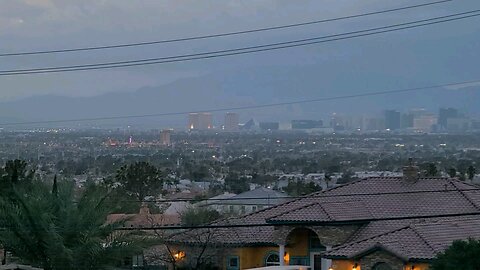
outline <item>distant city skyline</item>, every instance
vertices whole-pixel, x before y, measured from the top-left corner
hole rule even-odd
[[[438,112],[432,112],[422,108],[409,109],[404,111],[390,110],[385,110],[381,113],[365,115],[354,115],[334,113],[330,114],[330,121],[325,122],[323,119],[277,119],[273,121],[257,121],[254,117],[248,120],[241,122],[241,113],[233,113],[229,112],[224,114],[224,123],[213,121],[221,117],[214,117],[215,114],[207,112],[189,114],[187,125],[189,130],[201,130],[238,131],[242,130],[246,131],[259,130],[269,131],[284,130],[308,130],[326,133],[338,131],[402,131],[435,132],[460,132],[480,129],[480,118],[472,118],[462,113],[458,109],[449,107],[447,108],[439,108]],[[204,122],[201,126],[199,122],[202,117]]]

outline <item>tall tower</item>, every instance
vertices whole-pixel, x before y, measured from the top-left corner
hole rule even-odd
[[[188,123],[188,129],[191,130],[206,130],[213,129],[213,123],[212,114],[207,112],[203,112],[201,113],[191,113],[189,114]]]
[[[207,112],[205,112],[199,114],[199,130],[208,130],[213,129],[213,121],[212,114]]]
[[[386,129],[395,130],[400,129],[401,125],[401,115],[399,111],[391,110],[386,110],[385,113],[385,127]]]
[[[190,113],[188,117],[188,127],[186,127],[190,130],[195,130],[199,128],[199,113]]]
[[[167,146],[171,145],[171,132],[174,130],[170,129],[163,129],[160,134],[161,144]]]
[[[239,129],[239,115],[236,113],[230,113],[230,112],[225,114],[225,118],[224,127],[225,131],[238,131]]]
[[[441,128],[446,129],[447,127],[447,123],[449,118],[457,118],[458,116],[458,110],[454,108],[440,108],[439,111],[438,123]]]

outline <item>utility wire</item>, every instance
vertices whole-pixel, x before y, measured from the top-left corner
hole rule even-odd
[[[210,198],[203,199],[180,199],[138,200],[117,200],[120,202],[134,202],[157,203],[184,202],[195,202],[199,203],[201,202],[205,202],[205,205],[214,204],[217,202],[229,201],[254,200],[283,200],[287,200],[283,203],[287,203],[291,200],[301,199],[320,198],[339,198],[357,196],[370,196],[393,195],[433,193],[465,192],[463,191],[479,191],[480,188],[473,188],[457,189],[435,190],[423,190],[399,192],[390,192],[360,193],[336,194],[313,193],[313,194],[301,196],[281,197],[264,197],[236,198],[230,198],[208,199]]]
[[[474,211],[472,212],[459,213],[451,214],[429,215],[409,216],[405,216],[381,218],[369,218],[354,220],[332,222],[330,221],[326,222],[310,221],[286,222],[258,223],[247,224],[243,223],[231,224],[199,225],[190,226],[182,225],[153,226],[145,227],[120,227],[115,230],[122,231],[135,231],[139,230],[143,231],[162,230],[176,230],[183,229],[181,230],[192,229],[209,229],[232,228],[240,228],[263,227],[269,227],[285,225],[290,226],[294,225],[307,224],[311,225],[318,224],[351,224],[355,222],[361,223],[377,221],[407,220],[415,219],[440,218],[470,216],[480,216],[480,211]]]
[[[380,218],[368,218],[355,220],[341,221],[334,222],[330,221],[325,222],[313,221],[283,222],[261,223],[249,223],[251,224],[240,223],[234,224],[228,223],[233,220],[219,220],[226,223],[224,224],[188,225],[171,225],[149,226],[118,227],[113,230],[118,231],[145,231],[168,230],[183,230],[206,229],[215,229],[238,228],[266,227],[270,227],[286,225],[286,226],[299,225],[316,225],[337,224],[339,225],[356,223],[360,224],[368,222],[381,221],[410,220],[412,220],[442,218],[465,217],[473,217],[480,216],[480,211],[469,212],[448,214],[427,215],[411,216],[404,216]],[[0,231],[4,231],[16,227],[8,226],[0,226]],[[38,230],[28,230],[31,231],[40,231]],[[234,218],[239,220],[240,217]]]
[[[359,14],[345,16],[328,19],[318,20],[285,25],[268,27],[246,30],[222,33],[218,34],[205,35],[173,39],[132,43],[128,43],[112,45],[96,46],[62,49],[49,50],[29,51],[10,53],[4,53],[0,54],[0,57],[34,55],[45,54],[60,53],[84,51],[98,50],[131,47],[151,45],[157,44],[178,42],[196,40],[229,36],[252,33],[275,30],[297,27],[336,21],[380,14],[411,9],[428,6],[450,2],[454,0],[441,0],[443,1],[438,1],[396,8],[377,11]]]
[[[135,60],[78,65],[63,66],[45,67],[26,69],[0,70],[0,76],[7,76],[33,74],[39,74],[78,71],[119,68],[124,67],[140,66],[178,62],[215,58],[229,56],[255,53],[310,45],[336,41],[374,35],[408,29],[426,26],[480,16],[480,10],[474,10],[460,13],[403,23],[380,27],[325,36],[298,40],[239,48],[198,53],[194,54],[188,54],[156,58],[151,58]]]
[[[286,102],[255,105],[223,108],[211,109],[206,108],[202,110],[191,111],[171,112],[148,114],[135,115],[115,116],[103,117],[83,118],[56,120],[35,121],[25,122],[14,122],[0,123],[0,126],[13,126],[18,125],[41,124],[55,123],[78,122],[82,122],[106,120],[126,119],[169,116],[184,115],[196,112],[215,112],[234,111],[255,109],[301,104],[345,99],[392,94],[430,90],[438,88],[441,88],[457,86],[474,83],[480,83],[480,79],[478,80],[464,81],[420,87],[401,89],[383,91],[369,92],[357,94],[329,97],[320,98]]]

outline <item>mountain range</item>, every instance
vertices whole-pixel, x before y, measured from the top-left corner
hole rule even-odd
[[[361,82],[347,72],[339,76],[338,73],[329,74],[327,68],[322,71],[308,68],[288,69],[276,67],[252,70],[234,71],[225,71],[218,74],[182,79],[167,85],[144,87],[131,92],[116,92],[88,97],[74,97],[50,95],[36,96],[0,103],[0,123],[40,121],[153,114],[175,112],[203,111],[225,108],[349,95],[360,93],[428,86],[426,83],[395,83],[395,87],[390,86],[399,79],[391,76],[380,76],[381,80],[374,74],[363,74]],[[381,110],[390,109],[405,111],[411,108],[424,108],[436,113],[439,107],[455,107],[471,115],[480,115],[480,109],[477,104],[480,99],[480,86],[472,86],[459,89],[435,89],[386,95],[382,95],[308,103],[269,108],[239,111],[241,123],[253,117],[260,121],[288,121],[294,119],[324,119],[334,112],[342,114],[381,114]],[[74,122],[51,124],[44,124],[40,126],[101,126],[110,127],[130,125],[140,127],[156,128],[171,127],[177,128],[186,126],[187,115],[135,118],[87,122]],[[223,111],[215,114],[215,125],[223,124]],[[375,85],[369,85],[368,81],[375,81]],[[14,127],[25,127],[34,125],[22,125]],[[338,76],[333,81],[331,76]]]

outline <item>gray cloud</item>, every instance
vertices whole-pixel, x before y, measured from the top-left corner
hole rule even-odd
[[[0,37],[2,41],[2,52],[96,45],[164,39],[291,23],[333,17],[417,3],[419,1],[395,1],[373,0],[358,1],[344,0],[300,0],[296,1],[276,0],[241,1],[237,0],[136,0],[84,0],[80,1],[60,0],[2,0],[0,11]],[[426,65],[447,61],[443,48],[448,49],[451,44],[441,44],[429,51],[429,55],[416,54],[416,43],[435,43],[431,40],[465,41],[478,31],[480,27],[470,23],[456,23],[451,26],[444,26],[423,30],[327,45],[240,57],[128,69],[44,75],[9,77],[0,78],[2,89],[0,99],[6,99],[46,94],[55,94],[71,96],[92,95],[116,91],[133,91],[142,87],[166,84],[176,80],[201,76],[227,70],[232,73],[248,69],[309,67],[313,69],[323,70],[328,64],[339,73],[353,66],[359,66],[373,74],[388,73],[392,77],[413,79],[410,71],[401,67],[408,62]],[[172,54],[239,46],[300,38],[329,33],[426,17],[433,15],[471,9],[475,6],[475,0],[429,7],[395,14],[338,22],[291,30],[189,43],[104,52],[81,53],[72,55],[58,55],[10,58],[1,59],[0,69],[129,59],[140,57],[154,57]],[[434,80],[436,66],[421,75],[426,82]],[[340,85],[331,78],[325,78],[325,83],[333,87]],[[367,80],[351,76],[352,85]],[[474,62],[471,58],[471,62],[461,63],[470,68]],[[302,79],[314,81],[318,78],[314,77]],[[388,62],[388,56],[398,63]],[[305,91],[304,95],[316,93]],[[240,84],[243,78],[237,78]]]

